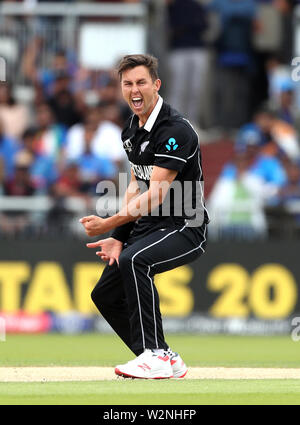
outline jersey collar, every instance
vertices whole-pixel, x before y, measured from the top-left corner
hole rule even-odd
[[[152,129],[158,116],[163,104],[163,99],[159,94],[159,98],[155,107],[150,115],[143,128],[148,132],[150,132]]]

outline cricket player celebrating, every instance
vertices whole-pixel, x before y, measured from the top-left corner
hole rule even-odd
[[[187,367],[179,355],[171,350],[165,340],[159,303],[159,296],[154,283],[154,274],[164,272],[195,260],[204,252],[206,244],[208,216],[203,199],[201,157],[198,137],[190,123],[163,101],[159,94],[161,81],[158,77],[158,66],[157,59],[149,55],[128,55],[121,60],[118,70],[123,96],[133,112],[122,133],[123,144],[131,166],[131,180],[124,196],[122,207],[118,213],[105,219],[93,215],[84,217],[80,220],[88,236],[97,236],[113,230],[111,237],[87,244],[89,248],[101,248],[95,253],[108,263],[91,295],[93,301],[105,319],[124,342],[137,357],[125,364],[116,366],[115,374],[125,377],[150,379],[171,378],[183,378],[187,372]]]

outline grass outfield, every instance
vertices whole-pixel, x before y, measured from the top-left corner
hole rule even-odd
[[[207,405],[211,404],[222,405],[226,404],[259,405],[299,404],[300,398],[300,380],[251,380],[231,381],[215,380],[176,381],[168,380],[164,381],[125,380],[118,382],[114,381],[86,382],[31,383],[0,383],[0,404],[35,404],[74,405],[78,404],[91,405],[147,405],[151,404],[164,405]]]
[[[115,335],[104,335],[93,333],[78,335],[46,334],[38,335],[7,335],[6,342],[0,342],[0,366],[51,366],[55,365],[76,366],[113,366],[134,358],[130,350]],[[295,368],[300,367],[300,342],[294,342],[289,336],[259,337],[224,336],[218,335],[209,336],[189,335],[168,335],[167,340],[172,349],[179,352],[189,366],[236,367],[278,367],[283,368],[288,367]]]
[[[106,405],[127,404],[131,405],[142,404],[261,404],[300,404],[300,380],[295,379],[234,380],[199,380],[174,380],[158,381],[130,380],[86,382],[47,382],[43,383],[17,382],[0,383],[0,404],[97,404]],[[125,362],[134,357],[115,335],[88,334],[73,335],[48,334],[50,335],[7,335],[7,342],[0,342],[0,366],[113,366],[118,363]],[[300,368],[299,343],[293,342],[289,336],[263,337],[173,335],[172,335],[166,338],[171,347],[179,352],[189,366],[214,367],[253,367]]]

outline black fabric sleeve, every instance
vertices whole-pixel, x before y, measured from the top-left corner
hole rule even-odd
[[[192,152],[197,146],[194,133],[185,123],[176,123],[159,134],[159,142],[155,149],[155,158],[154,165],[164,168],[175,170],[180,172],[186,164],[188,159]]]
[[[134,221],[125,224],[114,229],[111,235],[111,237],[120,241],[123,243],[126,242],[132,229],[133,229],[135,223]]]

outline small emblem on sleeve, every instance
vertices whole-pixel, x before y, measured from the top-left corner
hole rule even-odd
[[[164,146],[166,147],[168,151],[174,151],[178,148],[178,144],[177,144],[175,139],[174,138],[170,138],[168,141],[168,143]]]
[[[124,149],[127,151],[131,152],[132,150],[132,143],[130,139],[130,138],[128,139],[124,142],[123,143]]]

